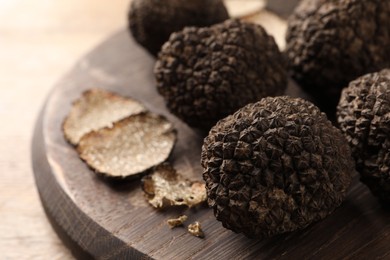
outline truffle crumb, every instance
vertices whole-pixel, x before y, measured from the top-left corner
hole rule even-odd
[[[182,215],[182,216],[177,217],[179,218],[169,219],[168,218],[167,223],[171,229],[175,228],[176,227],[183,226],[183,224],[187,219],[188,217],[186,215]]]
[[[188,232],[194,236],[201,238],[204,238],[205,236],[203,231],[199,222],[195,221],[197,222],[193,222],[195,223],[189,225],[188,228]]]

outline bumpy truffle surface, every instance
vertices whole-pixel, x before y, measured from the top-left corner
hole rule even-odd
[[[205,138],[202,150],[202,165],[204,169],[203,177],[206,182],[206,186],[209,205],[213,207],[215,216],[227,228],[237,232],[243,232],[246,236],[265,238],[275,235],[300,229],[329,215],[344,199],[351,180],[351,175],[354,171],[354,164],[349,147],[340,130],[336,129],[319,109],[308,101],[287,97],[267,97],[256,103],[250,104],[218,122],[210,131],[209,135]]]
[[[357,169],[361,175],[361,180],[370,188],[373,193],[383,201],[389,203],[390,201],[390,68],[379,72],[365,75],[351,82],[347,89],[343,90],[338,108],[338,121],[352,149],[353,155],[356,159]]]
[[[266,96],[273,96],[282,94],[286,88],[287,78],[284,59],[277,46],[273,37],[268,35],[264,29],[259,25],[241,22],[237,20],[228,20],[223,23],[207,28],[186,27],[183,31],[172,34],[169,41],[164,45],[159,55],[155,68],[155,74],[159,93],[163,96],[170,111],[191,126],[202,128],[209,130],[218,120],[234,112],[246,104],[257,101]]]
[[[171,33],[181,30],[186,26],[209,26],[213,24],[219,23],[229,18],[228,13],[224,5],[222,0],[133,0],[130,9],[128,17],[129,21],[129,28],[136,41],[156,57],[161,47],[168,39]]]
[[[303,0],[301,4],[290,18],[287,36],[287,54],[290,62],[293,77],[298,81],[305,90],[314,96],[322,103],[331,104],[333,111],[336,108],[342,88],[346,87],[350,81],[367,73],[378,71],[390,66],[390,1],[376,0]]]

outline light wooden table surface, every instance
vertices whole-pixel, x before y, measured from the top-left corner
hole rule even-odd
[[[52,87],[59,79],[81,56],[118,29],[124,27],[126,23],[125,16],[128,6],[128,0],[81,0],[0,0],[0,118],[1,122],[0,131],[0,259],[72,259],[71,255],[54,233],[42,209],[36,189],[31,168],[30,156],[30,145],[34,123],[46,96]]]
[[[81,56],[117,30],[126,26],[126,14],[130,0],[115,0],[111,1],[101,0],[0,0],[0,118],[1,122],[0,133],[0,259],[72,259],[71,254],[62,244],[52,229],[42,209],[35,185],[31,168],[30,145],[35,121],[47,95],[52,87]],[[269,13],[265,13],[253,19],[261,22],[272,18]],[[238,12],[243,11],[237,8],[248,8],[237,0],[235,4]],[[277,24],[279,30],[284,28],[283,24]],[[278,37],[277,41],[282,44],[283,38]]]

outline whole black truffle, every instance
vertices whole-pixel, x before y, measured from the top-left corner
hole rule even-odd
[[[284,97],[267,97],[256,103],[247,105],[232,115],[220,121],[210,131],[203,144],[201,162],[204,169],[203,177],[206,182],[206,186],[209,205],[213,207],[216,218],[223,223],[223,226],[236,232],[243,232],[246,236],[263,238],[303,228],[329,215],[344,199],[351,180],[351,175],[354,171],[354,164],[349,147],[342,134],[326,117],[318,108],[309,102],[298,98]]]
[[[287,78],[284,59],[277,46],[273,37],[268,35],[264,29],[259,25],[241,22],[237,20],[228,20],[223,23],[207,28],[186,27],[183,31],[172,34],[169,41],[164,45],[159,55],[155,68],[155,74],[159,93],[163,96],[170,111],[191,126],[198,127],[209,130],[218,120],[232,113],[246,104],[257,101],[266,96],[273,96],[282,94],[286,88]]]
[[[301,4],[290,18],[288,23],[287,44],[287,53],[292,71],[292,75],[305,90],[319,100],[321,105],[335,112],[342,88],[347,86],[349,82],[364,74],[377,71],[390,66],[390,1],[376,0],[303,0]]]
[[[219,23],[229,18],[228,12],[222,0],[133,0],[130,9],[128,16],[129,24],[129,28],[133,36],[137,42],[148,50],[152,55],[156,56],[160,50],[161,46],[168,40],[171,33],[181,30],[186,26],[209,26],[213,24]]]
[[[389,203],[390,201],[390,68],[379,72],[365,75],[351,82],[347,88],[343,90],[338,108],[338,121],[341,129],[344,133],[352,149],[353,155],[356,159],[357,169],[361,175],[361,179],[371,190],[373,194],[383,201]]]

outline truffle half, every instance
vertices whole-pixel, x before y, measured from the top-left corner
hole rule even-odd
[[[268,35],[264,29],[259,25],[241,22],[237,20],[228,20],[223,23],[206,28],[187,27],[182,31],[172,34],[169,40],[163,47],[155,67],[155,74],[159,93],[163,96],[170,111],[191,126],[197,127],[209,130],[218,120],[234,112],[246,104],[257,101],[266,96],[273,96],[282,94],[286,88],[287,78],[284,60],[272,36]]]
[[[353,155],[356,159],[357,169],[361,175],[361,179],[381,201],[390,203],[390,68],[379,72],[365,75],[351,82],[347,88],[343,90],[338,108],[338,121],[341,129],[344,133],[352,149]]]
[[[206,182],[206,186],[209,205],[213,207],[216,218],[223,223],[223,226],[238,233],[242,232],[249,237],[267,238],[271,236],[304,228],[310,224],[326,217],[338,207],[345,197],[354,171],[354,164],[349,147],[342,134],[326,117],[318,108],[309,102],[298,98],[284,97],[269,97],[248,105],[220,121],[211,129],[203,144],[201,162],[204,169],[203,177]]]
[[[390,66],[390,1],[376,0],[303,0],[288,21],[287,46],[286,52],[289,59],[292,71],[292,75],[305,90],[316,98],[323,105],[335,111],[342,88],[347,86],[349,82],[364,74],[377,71]]]
[[[148,50],[152,55],[156,56],[160,50],[165,41],[167,41],[171,33],[181,30],[186,26],[209,26],[223,21],[230,18],[222,0],[133,0],[130,9],[128,17],[129,21],[129,27],[130,31],[137,42]]]

